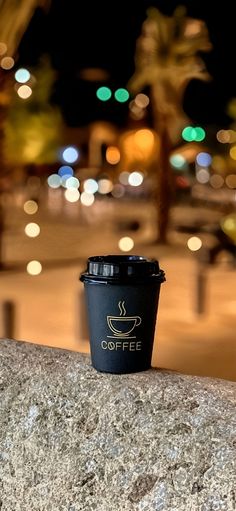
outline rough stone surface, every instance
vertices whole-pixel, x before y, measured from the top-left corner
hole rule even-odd
[[[161,370],[154,370],[128,375],[113,375],[99,373],[92,368],[89,357],[75,352],[49,348],[13,341],[0,341],[0,511],[168,511],[231,511],[236,509],[236,383],[222,380],[190,376]]]

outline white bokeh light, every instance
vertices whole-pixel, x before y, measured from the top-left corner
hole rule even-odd
[[[94,203],[95,199],[93,194],[84,191],[84,192],[81,193],[81,198],[80,196],[81,203],[85,206],[90,206]]]
[[[200,238],[195,236],[188,238],[187,244],[188,248],[192,251],[198,251],[202,246],[202,242]]]
[[[131,251],[134,246],[134,242],[132,238],[127,236],[125,237],[123,237],[119,240],[118,245],[120,250],[126,252]]]
[[[69,146],[63,150],[62,156],[65,162],[69,163],[73,163],[77,161],[79,157],[79,152],[76,148],[72,146]]]
[[[42,270],[42,265],[39,261],[35,260],[31,260],[27,265],[26,269],[28,274],[35,276],[40,274]]]
[[[40,233],[40,227],[37,223],[31,222],[26,225],[24,230],[26,235],[33,238],[38,236]]]
[[[73,203],[78,201],[80,197],[80,193],[77,188],[68,188],[65,192],[65,197],[67,201]]]
[[[141,172],[135,171],[131,173],[128,178],[128,183],[132,186],[136,187],[141,185],[143,181],[143,174]]]

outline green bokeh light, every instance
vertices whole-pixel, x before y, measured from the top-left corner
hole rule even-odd
[[[194,141],[199,142],[204,140],[206,135],[205,131],[203,128],[199,127],[196,127],[188,126],[184,128],[182,132],[182,137],[185,141],[190,142]]]
[[[96,92],[96,95],[99,100],[103,101],[107,101],[111,98],[112,94],[110,89],[107,87],[103,86],[99,88],[98,88]]]
[[[128,101],[129,97],[129,93],[126,89],[122,88],[120,88],[115,91],[114,96],[117,101],[121,103]]]
[[[175,154],[170,157],[170,162],[173,167],[180,170],[185,170],[186,168],[186,159],[180,154]]]
[[[199,142],[204,140],[206,136],[205,130],[201,127],[195,127],[196,136],[195,137],[195,141],[198,141]]]

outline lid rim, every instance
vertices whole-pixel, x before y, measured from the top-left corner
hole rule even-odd
[[[101,281],[107,280],[119,281],[117,280],[126,281],[134,281],[134,279],[140,280],[149,279],[154,279],[162,282],[165,280],[164,271],[160,269],[159,262],[155,259],[150,259],[146,257],[137,255],[108,255],[106,256],[93,256],[88,258],[86,270],[80,275],[80,280],[95,280],[97,279]]]

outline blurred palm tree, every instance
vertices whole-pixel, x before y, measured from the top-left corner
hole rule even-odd
[[[190,80],[195,79],[208,80],[210,77],[199,53],[209,51],[212,47],[210,42],[206,25],[204,21],[187,17],[185,7],[179,6],[170,17],[164,15],[157,9],[152,7],[147,10],[147,17],[143,23],[140,37],[136,40],[135,65],[135,71],[128,83],[128,88],[132,94],[136,94],[149,86],[153,117],[153,124],[160,138],[160,148],[159,165],[157,177],[157,203],[158,241],[166,243],[172,192],[172,177],[169,160],[170,152],[179,139],[182,129],[189,121],[182,107],[185,90]]]
[[[49,102],[51,95],[56,73],[52,67],[48,56],[44,55],[33,72],[33,76],[35,82],[32,87],[32,94],[26,101],[18,96],[12,87],[12,99],[8,110],[8,114],[3,125],[3,160],[9,167],[30,165],[51,164],[58,160],[58,149],[62,143],[63,119],[59,108]]]
[[[0,0],[0,42],[6,46],[6,54],[10,57],[15,57],[19,44],[36,9],[39,8],[48,9],[51,3],[51,0]]]

